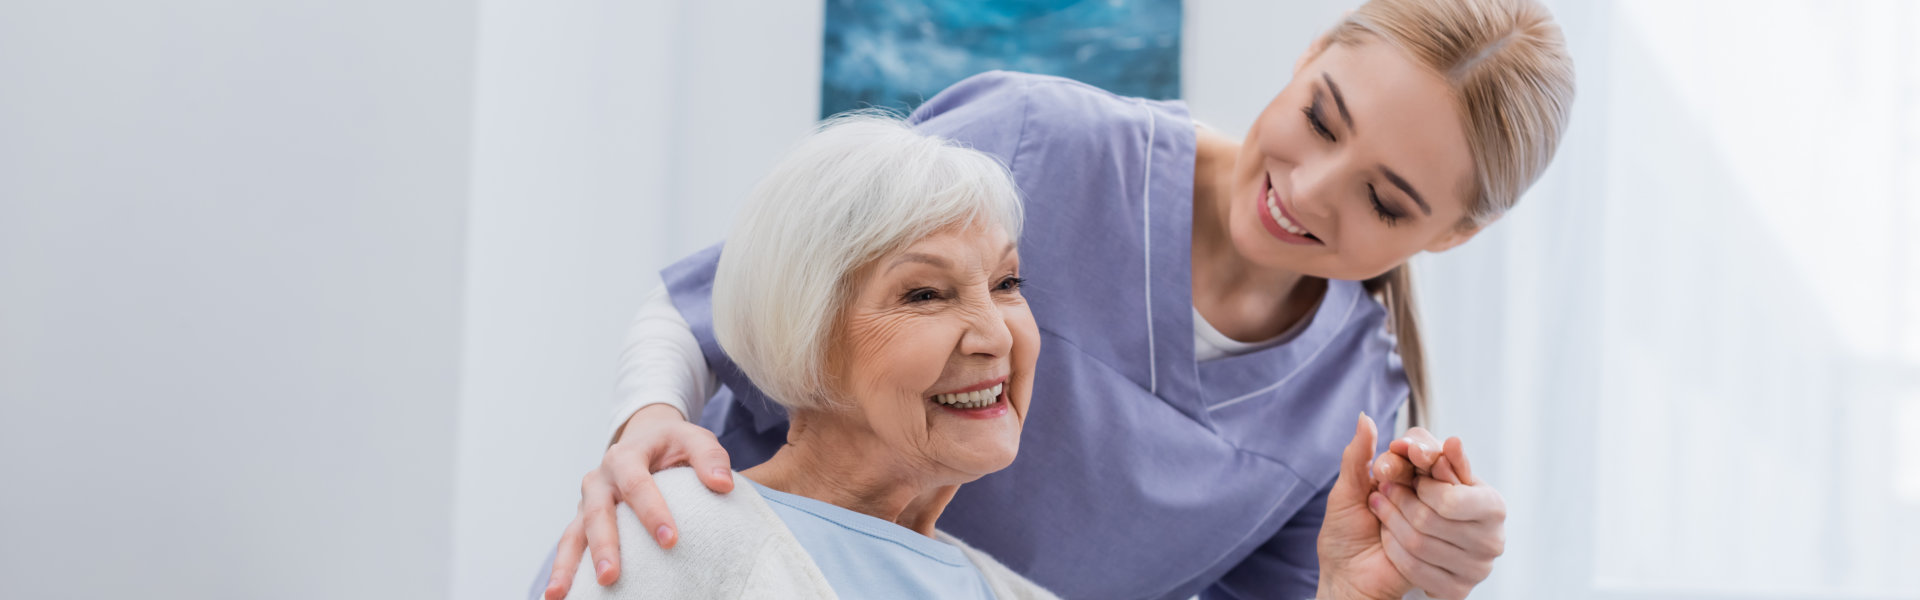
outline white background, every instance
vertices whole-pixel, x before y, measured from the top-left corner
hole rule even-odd
[[[805,1],[171,2],[150,2],[0,1],[0,579],[5,597],[522,597],[602,447],[621,330],[652,271],[719,238],[747,189],[817,117],[822,5]],[[1479,472],[1502,488],[1513,507],[1509,552],[1475,598],[1912,598],[1920,550],[1920,248],[1908,232],[1920,225],[1920,8],[1904,2],[1633,2],[1553,2],[1573,44],[1582,86],[1573,129],[1552,172],[1510,217],[1461,250],[1419,260],[1442,432],[1465,435]],[[1226,131],[1242,131],[1285,81],[1298,52],[1352,2],[1187,1],[1183,93],[1198,118]]]

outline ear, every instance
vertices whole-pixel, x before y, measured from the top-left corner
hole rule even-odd
[[[1482,227],[1478,225],[1464,225],[1453,229],[1437,238],[1425,248],[1428,252],[1439,253],[1453,248],[1470,240],[1481,231]]]

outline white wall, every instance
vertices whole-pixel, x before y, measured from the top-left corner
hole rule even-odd
[[[624,328],[660,267],[720,239],[749,189],[789,145],[809,129],[817,116],[822,6],[818,1],[766,0],[732,3],[502,0],[482,3],[480,12],[465,346],[451,590],[457,598],[522,597],[576,507],[579,480],[600,458],[610,420],[614,374]]]
[[[84,2],[48,0],[0,5],[0,577],[7,597],[274,598],[435,597],[446,596],[457,392],[473,15],[467,2]]]

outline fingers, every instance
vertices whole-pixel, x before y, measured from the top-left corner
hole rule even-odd
[[[544,600],[562,600],[568,593],[585,549],[584,527],[580,518],[576,517],[565,529],[559,543],[548,585],[543,594]]]
[[[1507,551],[1507,531],[1504,518],[1497,521],[1463,521],[1446,517],[1432,508],[1432,504],[1404,487],[1394,487],[1385,494],[1396,511],[1416,531],[1444,540],[1462,550],[1468,558],[1482,564],[1478,567],[1466,567],[1461,563],[1443,563],[1454,573],[1469,575],[1481,574],[1472,581],[1481,581],[1494,566],[1494,560]]]
[[[1441,516],[1449,520],[1497,523],[1504,523],[1506,511],[1503,497],[1494,489],[1486,485],[1471,486],[1448,483],[1432,477],[1424,477],[1417,480],[1414,492],[1422,503],[1430,507]]]
[[[1464,452],[1463,441],[1457,437],[1451,437],[1446,441],[1443,451],[1458,476],[1457,481],[1469,485],[1475,485],[1480,482],[1473,477],[1470,465]]]
[[[1387,482],[1410,487],[1414,485],[1416,477],[1416,472],[1412,464],[1403,455],[1392,452],[1386,452],[1375,459],[1373,471],[1375,480],[1383,489]]]
[[[670,511],[651,473],[643,471],[622,473],[618,488],[619,500],[624,503],[636,514],[644,529],[662,549],[671,549],[677,540],[677,531]],[[593,530],[589,529],[589,541],[593,541]],[[613,545],[618,546],[616,529]]]
[[[1433,468],[1430,473],[1430,477],[1444,483],[1453,484],[1460,484],[1461,480],[1453,467],[1450,458],[1443,454],[1435,463]]]
[[[1465,598],[1472,586],[1461,581],[1452,574],[1438,567],[1413,557],[1399,537],[1390,530],[1382,529],[1382,545],[1388,558],[1406,579],[1429,596],[1437,600],[1460,600]]]
[[[1405,435],[1391,443],[1389,447],[1390,451],[1403,455],[1420,471],[1429,471],[1439,456],[1442,447],[1438,439],[1425,428],[1415,427],[1409,429]]]
[[[1363,413],[1358,416],[1354,438],[1343,452],[1340,472],[1329,498],[1329,507],[1361,507],[1372,487],[1368,464],[1372,458],[1377,438],[1377,431],[1372,420]]]
[[[617,522],[615,511],[616,502],[615,491],[599,469],[589,474],[583,483],[580,519],[584,519],[583,529],[597,582],[602,585],[610,585],[618,579],[620,561]]]
[[[728,493],[733,489],[734,483],[730,466],[730,457],[711,432],[696,428],[698,432],[689,432],[684,441],[685,451],[689,456],[689,463],[706,487],[716,493]]]

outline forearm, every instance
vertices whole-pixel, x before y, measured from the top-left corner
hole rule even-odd
[[[609,435],[609,443],[618,440],[626,425],[643,409],[663,405],[673,408],[689,421],[697,422],[706,401],[718,387],[717,379],[708,367],[691,327],[673,304],[665,288],[662,284],[647,296],[629,328],[620,362],[615,409]]]

